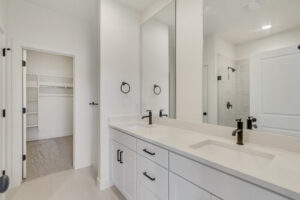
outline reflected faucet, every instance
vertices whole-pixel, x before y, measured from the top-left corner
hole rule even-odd
[[[232,132],[232,136],[237,136],[237,144],[240,145],[244,145],[243,140],[243,124],[242,119],[236,119],[237,123],[237,129],[236,129]]]
[[[149,125],[152,125],[152,111],[150,110],[145,111],[150,113],[148,114],[150,115],[144,116],[142,116],[142,119],[149,118]]]
[[[168,117],[168,115],[167,114],[163,114],[164,109],[160,109],[159,113],[159,117]]]
[[[257,120],[257,119],[250,116],[249,116],[247,120],[247,129],[252,130],[254,127],[256,130],[257,126],[256,124],[252,124],[258,121]]]

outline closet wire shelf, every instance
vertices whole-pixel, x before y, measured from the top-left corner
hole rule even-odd
[[[45,75],[31,74],[27,74],[26,86],[28,95],[26,101],[28,106],[27,117],[28,115],[26,128],[38,128],[39,126],[38,118],[39,112],[39,105],[40,97],[73,97],[73,78],[69,77],[57,76]]]

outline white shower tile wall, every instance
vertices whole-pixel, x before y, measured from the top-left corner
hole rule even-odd
[[[249,87],[250,83],[249,70],[249,60],[240,60],[236,61],[221,54],[217,54],[217,60],[216,64],[217,64],[218,75],[222,77],[222,79],[218,81],[218,124],[226,126],[236,126],[235,119],[241,118],[245,121],[249,115],[250,109],[250,91]],[[229,103],[233,106],[231,108],[227,108],[227,103]],[[227,67],[231,67],[235,69],[234,71]]]
[[[248,59],[243,59],[245,60],[240,60],[236,61],[237,75],[237,82],[236,86],[237,94],[236,92],[237,100],[237,105],[236,114],[237,118],[241,118],[245,121],[250,114],[250,71],[249,66],[250,64]]]

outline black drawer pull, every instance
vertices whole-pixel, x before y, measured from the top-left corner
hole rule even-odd
[[[123,164],[123,151],[120,151],[120,163]]]
[[[153,156],[156,155],[155,153],[151,152],[150,153],[147,149],[143,149],[144,152],[148,154]]]
[[[152,181],[155,181],[156,179],[157,178],[153,178],[146,173],[148,172],[144,172],[143,175]]]
[[[120,162],[120,149],[118,149],[117,152],[117,161]]]

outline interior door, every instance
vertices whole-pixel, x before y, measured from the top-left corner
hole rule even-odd
[[[255,56],[251,59],[250,74],[250,82],[251,86],[250,97],[250,113],[258,119],[257,124],[259,130],[276,132],[284,134],[300,136],[300,59],[300,49],[296,46],[267,52]]]
[[[23,50],[22,61],[22,75],[23,79],[22,80],[23,84],[23,88],[22,90],[23,94],[22,101],[23,110],[22,115],[22,156],[23,154],[22,163],[23,161],[22,176],[24,180],[27,176],[26,156],[26,143],[27,119],[26,109],[27,107],[26,102],[27,97],[26,92],[27,92],[26,87],[26,73],[27,75],[26,69],[27,55],[27,51],[25,50]]]

